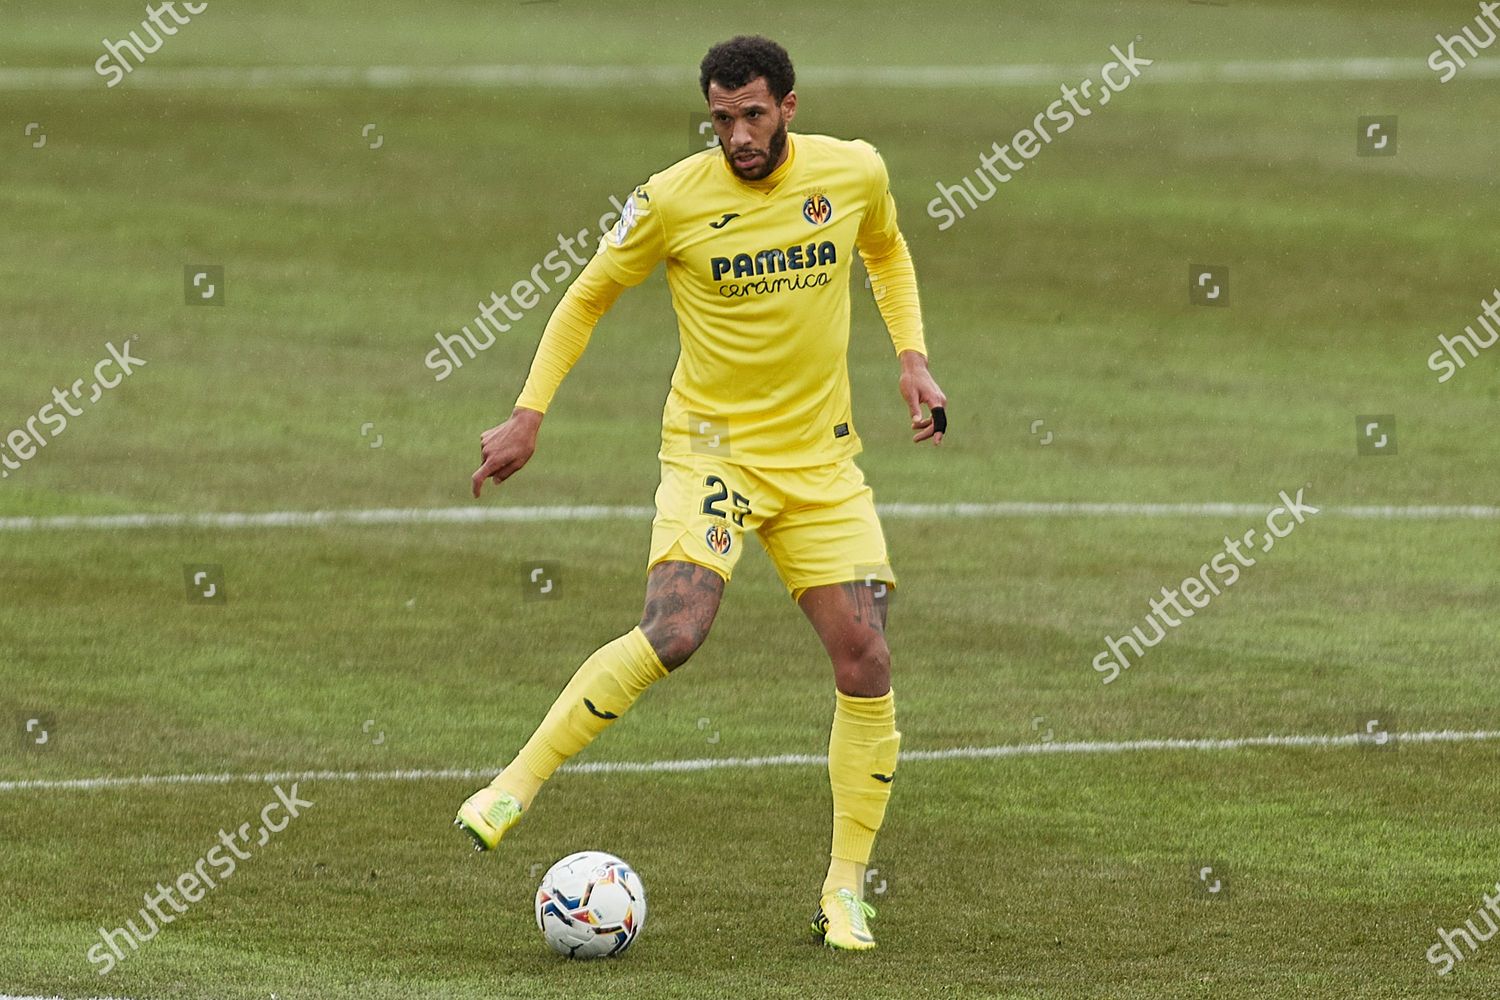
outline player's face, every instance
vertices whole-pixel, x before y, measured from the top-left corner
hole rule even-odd
[[[724,154],[735,174],[745,180],[759,180],[773,172],[785,158],[787,139],[786,125],[795,116],[796,92],[790,92],[779,102],[775,101],[764,78],[758,77],[739,89],[729,90],[711,81],[708,94],[710,116]]]

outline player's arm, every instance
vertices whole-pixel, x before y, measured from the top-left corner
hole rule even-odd
[[[857,247],[869,273],[876,300],[902,367],[898,387],[910,410],[915,443],[932,438],[935,444],[941,443],[946,425],[946,397],[929,371],[916,277],[912,258],[897,224],[896,210],[883,160],[871,149],[875,166],[872,179],[872,200],[857,237]],[[922,412],[923,405],[930,411],[925,417]]]
[[[535,453],[537,435],[545,413],[564,378],[581,357],[598,322],[626,287],[609,276],[599,256],[595,256],[565,293],[549,319],[536,352],[527,379],[509,419],[482,434],[482,464],[472,477],[473,495],[479,498],[485,480],[492,479],[497,485],[521,469]]]
[[[612,232],[601,241],[600,249],[563,296],[548,321],[523,388],[510,419],[482,434],[482,464],[472,477],[473,495],[479,497],[487,478],[499,484],[521,469],[535,453],[538,431],[544,415],[563,380],[582,355],[596,325],[624,289],[643,281],[665,255],[664,225],[660,214],[651,203],[648,186],[641,186],[629,199],[624,216]]]

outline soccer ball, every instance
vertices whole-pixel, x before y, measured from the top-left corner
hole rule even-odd
[[[567,856],[554,864],[544,877],[535,897],[535,919],[548,944],[559,953],[575,960],[616,956],[628,948],[644,925],[647,909],[644,885],[634,870],[620,858],[600,851],[584,851]]]

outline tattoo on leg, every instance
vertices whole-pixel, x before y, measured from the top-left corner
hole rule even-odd
[[[657,564],[649,574],[646,601],[640,625],[666,667],[671,670],[684,663],[705,639],[715,617],[724,587],[723,578],[708,568],[683,561],[671,561]]]
[[[850,581],[841,585],[853,609],[854,621],[883,634],[887,622],[889,598],[889,586],[880,582],[878,591],[871,583]]]

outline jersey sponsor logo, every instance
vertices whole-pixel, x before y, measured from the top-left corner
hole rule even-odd
[[[712,525],[705,531],[705,541],[710,550],[720,555],[727,555],[732,545],[732,537],[727,528],[722,525]]]
[[[720,221],[709,223],[710,228],[721,229],[725,226],[732,220],[739,217],[739,213],[724,213]]]
[[[818,192],[809,196],[805,201],[802,208],[802,213],[805,220],[813,225],[823,225],[831,219],[833,211],[830,201],[824,194]]]
[[[848,436],[850,432],[848,423],[838,423],[834,428],[833,436],[836,438],[840,438]]]
[[[792,277],[762,278],[742,284],[725,283],[719,286],[719,294],[725,298],[745,297],[783,292],[827,285],[831,279],[828,271],[823,271],[811,274],[802,274]]]
[[[733,278],[752,277],[792,270],[798,270],[838,263],[836,245],[829,240],[816,243],[798,244],[784,250],[777,248],[761,250],[755,253],[740,253],[732,257],[715,257],[711,259],[712,281],[719,282],[727,276]]]

